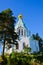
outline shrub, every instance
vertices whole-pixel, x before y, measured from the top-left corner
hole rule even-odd
[[[40,64],[43,65],[43,62]]]

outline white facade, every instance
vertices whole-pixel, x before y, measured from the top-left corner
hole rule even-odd
[[[14,50],[20,52],[24,50],[24,46],[28,45],[28,47],[30,47],[32,51],[32,52],[37,51],[39,51],[38,41],[34,40],[32,40],[32,37],[30,35],[30,31],[28,30],[23,22],[23,20],[22,15],[19,15],[18,17],[18,21],[15,26],[15,31],[18,35],[19,36],[18,41],[18,45],[16,47],[14,44]],[[6,52],[10,53],[12,52],[12,47],[11,49]],[[37,44],[36,45],[36,43],[37,43]],[[36,48],[36,46],[37,46],[37,47]],[[35,48],[34,49],[34,47],[35,47]]]

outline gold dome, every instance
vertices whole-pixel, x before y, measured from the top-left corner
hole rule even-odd
[[[20,18],[22,19],[22,14],[21,14],[17,17]]]

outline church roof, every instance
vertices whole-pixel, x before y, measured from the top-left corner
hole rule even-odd
[[[19,27],[25,27],[27,29],[23,21],[23,18],[21,14],[18,16],[18,20],[19,19],[15,26],[15,30],[16,29]]]
[[[15,26],[15,29],[19,28],[17,27],[22,27],[26,29],[27,33],[30,34],[30,30],[28,30],[28,29],[25,25],[23,21],[23,19],[22,15],[19,15],[18,18],[19,19]]]

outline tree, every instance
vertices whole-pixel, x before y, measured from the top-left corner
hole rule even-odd
[[[31,48],[29,47],[28,46],[28,45],[24,47],[24,52],[28,54],[31,52]]]
[[[13,15],[12,11],[9,9],[5,10],[0,13],[0,23],[1,23],[0,27],[1,25],[0,30],[0,35],[2,35],[2,38],[0,38],[4,40],[3,45],[3,51],[2,55],[4,58],[4,54],[5,46],[7,44],[9,43],[10,44],[16,44],[18,42],[16,40],[18,36],[14,30],[15,30],[14,27],[15,21],[16,23],[15,19],[16,19]],[[6,42],[7,40],[7,43]]]

